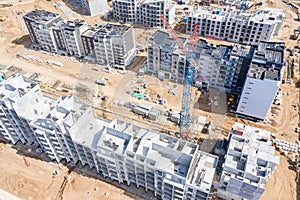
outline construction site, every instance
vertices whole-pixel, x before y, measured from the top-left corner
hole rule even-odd
[[[187,17],[194,8],[194,1],[181,5],[174,3],[176,15],[172,24],[168,26],[168,19],[160,17],[162,28],[153,28],[140,24],[118,23],[111,14],[92,16],[80,15],[87,12],[78,3],[73,5],[70,1],[62,2],[35,0],[24,0],[22,1],[0,1],[0,65],[1,79],[8,79],[15,74],[21,74],[38,84],[44,96],[55,102],[63,96],[74,96],[90,105],[95,117],[109,121],[120,120],[116,124],[103,122],[103,127],[122,127],[127,123],[155,132],[166,134],[169,139],[155,139],[135,133],[130,140],[125,139],[128,133],[122,129],[124,136],[113,136],[117,141],[124,140],[126,148],[130,148],[130,141],[137,142],[135,137],[142,138],[138,148],[149,148],[150,138],[153,146],[158,145],[164,146],[181,145],[184,140],[185,146],[181,152],[187,160],[203,156],[212,162],[215,157],[188,153],[187,149],[194,148],[195,143],[200,152],[212,153],[220,140],[227,139],[238,123],[268,131],[270,135],[267,141],[273,143],[274,155],[280,160],[266,183],[260,199],[299,199],[299,143],[300,122],[299,107],[300,65],[299,56],[299,31],[298,11],[282,1],[268,0],[261,4],[259,0],[253,2],[247,11],[255,13],[267,7],[282,9],[285,14],[280,30],[272,37],[271,42],[281,42],[285,44],[284,57],[286,64],[280,86],[264,120],[256,122],[243,118],[237,118],[232,109],[238,107],[237,95],[211,87],[199,89],[193,80],[188,80],[189,72],[185,72],[180,81],[178,73],[172,82],[171,74],[149,71],[149,40],[159,31],[168,33],[176,46],[175,54],[184,55],[191,63],[185,63],[185,69],[195,67],[194,56],[198,42],[205,39],[214,49],[218,45],[235,45],[229,41],[225,41],[209,36],[199,36],[193,30],[189,36],[186,33]],[[46,152],[38,146],[27,147],[19,143],[15,145],[0,143],[1,171],[1,180],[0,188],[21,199],[154,199],[160,192],[142,185],[138,187],[134,184],[120,183],[119,179],[114,179],[100,175],[97,170],[82,164],[72,164],[63,159],[61,162],[49,158]],[[90,51],[88,56],[84,58],[68,52],[60,54],[41,49],[37,51],[32,48],[32,41],[23,17],[35,9],[59,14],[65,20],[69,22],[84,20],[90,27],[99,27],[103,32],[87,28],[81,34],[89,40],[91,34],[99,34],[99,39],[104,34],[111,35],[109,26],[123,27],[124,35],[118,27],[118,34],[127,39],[132,37],[134,46],[130,48],[124,44],[124,58],[99,59],[100,53]],[[212,10],[222,9],[233,3],[229,1],[222,3],[201,1],[205,5],[209,5]],[[170,49],[166,48],[159,65],[167,67]],[[212,182],[216,182],[224,177],[217,173]],[[210,63],[210,58],[202,57],[201,63]],[[207,198],[218,199],[212,190]],[[147,155],[146,159],[156,159],[155,153]],[[186,167],[180,160],[173,165],[179,165],[182,169]],[[100,137],[112,137],[113,133],[108,132]],[[198,191],[193,193],[194,197],[185,196],[180,199],[194,198]],[[95,45],[95,50],[103,48],[100,43]],[[125,27],[132,27],[133,33],[128,32]],[[174,196],[170,199],[175,199],[176,187],[174,186]],[[181,140],[176,143],[171,137]],[[161,159],[170,159],[164,154]],[[108,7],[112,8],[112,2],[108,2]],[[217,185],[213,183],[211,187],[216,189]],[[153,58],[153,66],[158,66]],[[213,169],[218,173],[218,166]],[[228,167],[235,164],[227,163]],[[245,132],[244,137],[250,137]],[[168,199],[166,195],[161,198]],[[155,57],[155,45],[153,51]],[[178,60],[178,72],[180,68]],[[168,41],[163,42],[169,45]],[[187,172],[184,176],[189,176]]]

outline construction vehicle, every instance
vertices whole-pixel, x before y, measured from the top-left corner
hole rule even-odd
[[[195,71],[199,70],[198,69],[196,65],[194,60],[195,56],[195,48],[198,41],[197,31],[198,29],[198,24],[195,24],[193,28],[193,33],[191,38],[190,38],[192,43],[190,49],[188,50],[184,45],[182,41],[177,35],[173,29],[163,15],[161,15],[160,18],[169,31],[172,36],[175,40],[183,52],[186,57],[186,63],[184,81],[184,87],[183,92],[182,105],[180,115],[180,125],[179,123],[180,130],[180,134],[181,138],[186,140],[190,140],[194,139],[191,136],[190,131],[190,127],[192,120],[191,116],[189,112],[190,108],[191,93],[192,89],[192,83],[193,85]]]

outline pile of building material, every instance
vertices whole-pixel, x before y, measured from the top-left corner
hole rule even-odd
[[[29,55],[25,54],[24,54],[20,52],[19,51],[16,55],[17,58],[21,57],[22,58],[27,60],[36,61],[40,63],[44,62],[43,61],[40,57],[28,54]]]
[[[64,65],[60,62],[53,60],[45,60],[46,63],[50,65],[55,65],[61,67]]]
[[[297,144],[291,143],[281,139],[274,139],[274,141],[273,141],[275,145],[279,150],[289,153],[295,153],[299,152],[300,154],[300,142],[298,141],[297,140]]]

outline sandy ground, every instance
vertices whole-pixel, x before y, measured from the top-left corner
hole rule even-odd
[[[261,200],[283,200],[281,199],[290,200],[295,200],[296,198],[296,183],[295,179],[297,174],[293,171],[289,169],[289,163],[287,162],[287,158],[283,156],[280,156],[280,165],[278,165],[275,171],[271,176],[266,185],[265,190],[261,198]]]
[[[30,164],[27,168],[22,157],[24,150],[19,151],[9,145],[6,145],[0,142],[0,157],[1,161],[0,166],[0,188],[1,188],[9,192],[22,199],[39,200],[50,200],[55,199],[65,176],[68,176],[68,168],[61,164],[51,163],[30,157],[26,156],[26,157]],[[134,197],[135,195],[130,193],[111,184],[97,179],[77,174],[79,173],[72,172],[69,177],[68,181],[63,193],[63,199],[84,199],[97,200],[102,199],[113,200],[117,199],[128,200],[132,200],[141,199],[141,197]],[[59,170],[61,174],[53,175],[54,170]]]

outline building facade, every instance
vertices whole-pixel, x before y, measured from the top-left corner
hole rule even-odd
[[[256,120],[264,120],[269,110],[279,88],[282,80],[285,68],[284,54],[285,44],[283,43],[260,43],[255,51],[249,67],[248,73],[247,73],[242,93],[239,102],[237,110],[237,115],[241,117],[245,117],[249,119]],[[262,100],[260,97],[262,93],[264,97]]]
[[[0,102],[0,137],[6,141],[15,144],[20,141],[24,144],[30,145],[33,143],[37,143],[32,127],[30,125],[31,121],[37,117],[45,113],[50,109],[50,105],[51,101],[43,96],[41,91],[39,85],[27,78],[23,76],[17,76],[9,79],[4,83],[0,85],[0,93],[1,97]]]
[[[239,117],[245,117],[252,120],[263,120],[265,117],[280,85],[285,67],[284,55],[285,43],[265,42],[261,41],[258,45],[254,45],[234,44],[233,46],[221,45],[217,45],[209,43],[204,40],[198,40],[194,54],[195,63],[197,67],[194,74],[194,79],[193,83],[196,87],[204,89],[211,88],[230,93],[234,93],[238,96],[240,101],[238,105],[237,113]],[[148,57],[146,71],[156,76],[161,79],[166,79],[183,84],[184,76],[187,66],[187,58],[180,49],[176,42],[168,33],[158,30],[153,35],[148,42]],[[190,46],[186,38],[180,38],[186,46]],[[265,99],[258,98],[262,93],[265,94]]]
[[[197,31],[199,36],[207,37],[211,37],[217,39],[233,42],[247,44],[257,44],[261,41],[269,41],[273,35],[277,35],[280,28],[283,22],[285,15],[282,9],[265,8],[261,10],[254,14],[242,12],[240,10],[232,9],[226,11],[218,10],[199,9],[196,4],[193,11],[189,14],[187,23],[186,28],[186,33],[192,34],[194,24],[199,24],[198,31]]]
[[[109,10],[109,7],[107,3],[107,0],[76,0],[81,6],[84,9],[85,13],[89,14],[89,15],[93,16],[105,13],[106,12]]]
[[[57,50],[57,46],[55,41],[53,32],[51,29],[52,25],[57,22],[62,20],[61,16],[58,14],[53,13],[43,10],[34,10],[29,13],[25,14],[23,18],[25,22],[28,31],[33,44],[32,46],[37,49],[40,49],[51,52],[56,52]]]
[[[205,200],[209,198],[214,175],[218,159],[217,157],[199,150],[199,145],[140,127],[133,124],[117,120],[111,121],[105,121],[94,117],[92,107],[75,97],[71,96],[64,96],[54,101],[46,102],[41,94],[37,84],[22,76],[17,76],[1,83],[0,88],[4,101],[14,101],[26,108],[22,117],[26,120],[26,125],[10,120],[4,121],[5,116],[1,118],[1,137],[7,141],[15,144],[19,140],[26,141],[33,137],[52,160],[59,162],[65,160],[74,164],[80,163],[96,169],[98,173],[113,180],[130,185],[132,183],[138,187],[143,186],[146,190],[150,190],[160,199],[201,199]],[[2,102],[1,107],[1,115],[5,114],[6,118],[10,119],[12,111],[8,112]],[[22,135],[25,130],[30,130],[30,136]],[[18,108],[14,107],[17,114],[21,116]],[[15,88],[18,84],[26,89]],[[34,92],[40,96],[33,96]],[[3,123],[6,123],[4,128]]]
[[[229,199],[240,200],[244,199],[253,200],[258,200],[264,191],[264,187],[268,179],[274,171],[279,163],[279,156],[275,156],[275,149],[272,145],[270,136],[270,132],[242,124],[236,122],[233,126],[230,137],[227,153],[225,156],[225,161],[217,194],[217,196],[223,199]]]
[[[103,24],[98,27],[91,27],[81,20],[69,21],[65,21],[61,19],[60,15],[59,15],[42,10],[35,10],[23,16],[33,43],[33,47],[50,52],[65,55],[75,56],[75,57],[84,59],[86,61],[103,65],[109,65],[124,69],[129,65],[135,56],[135,43],[133,29],[127,26],[110,24]]]
[[[169,24],[173,24],[175,20],[175,4],[170,0],[113,0],[113,13],[115,20],[124,23],[133,23],[142,24],[148,27],[164,27],[164,25],[160,18],[160,15],[164,15],[167,20]]]

